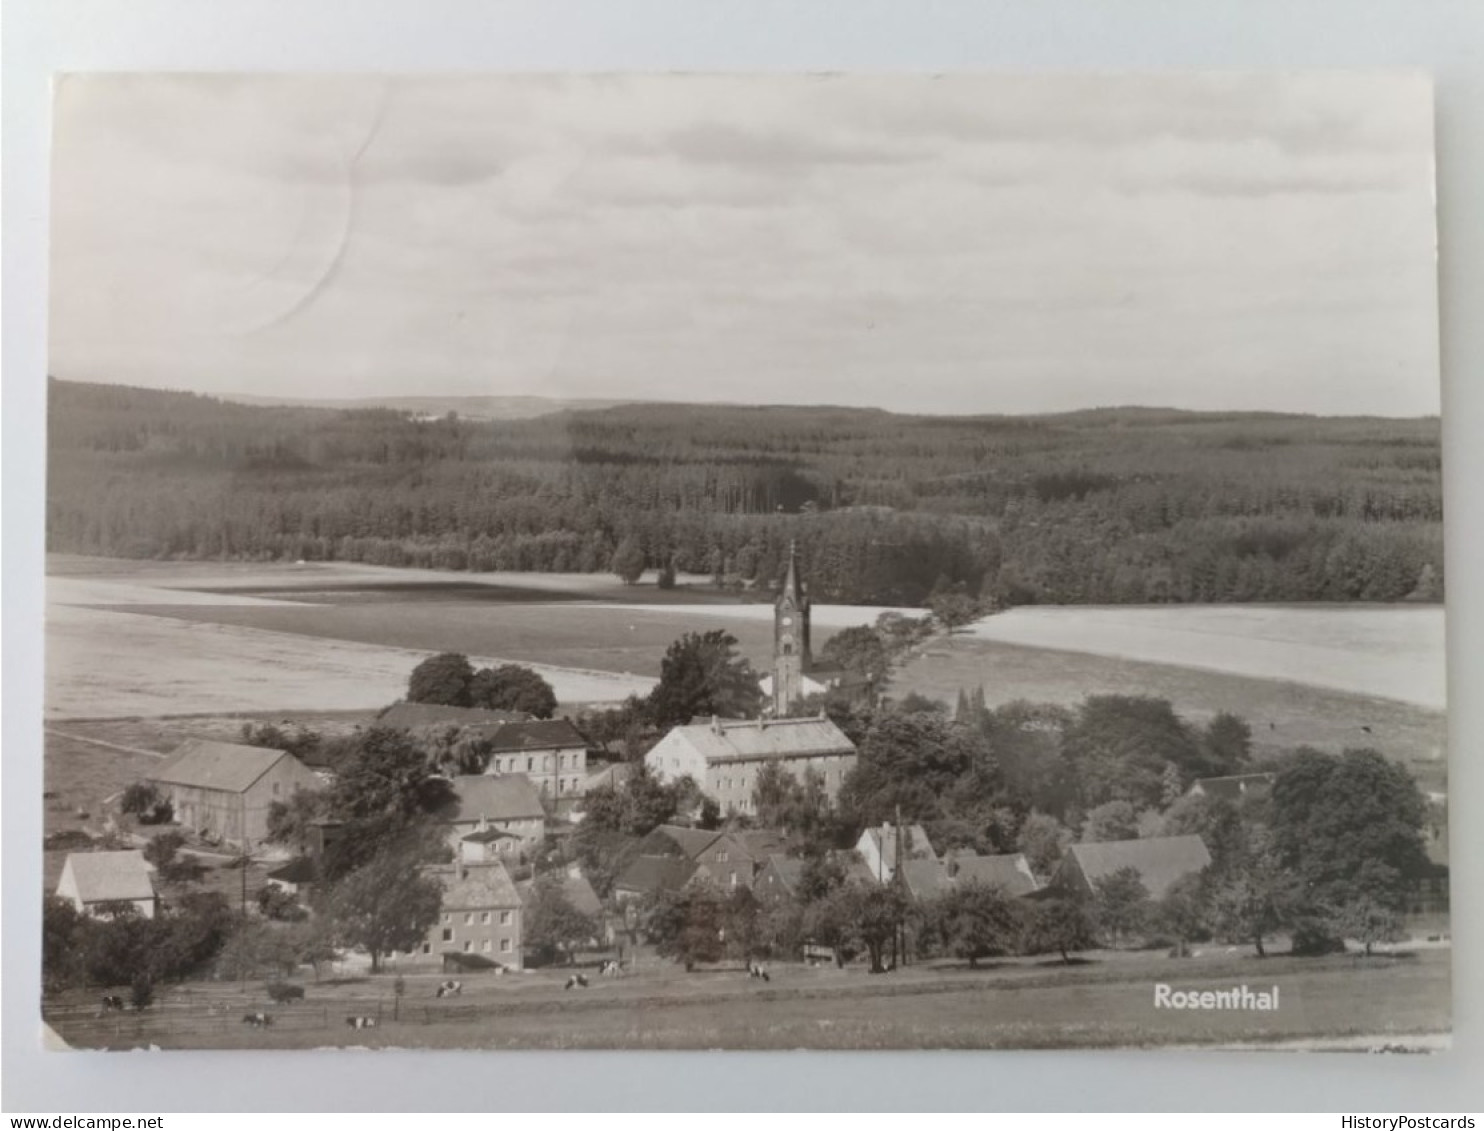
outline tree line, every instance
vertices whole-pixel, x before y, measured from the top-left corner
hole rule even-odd
[[[139,558],[354,561],[458,570],[609,571],[616,561],[710,575],[721,585],[772,584],[793,541],[803,554],[815,596],[845,602],[921,603],[941,580],[1002,604],[1441,599],[1442,590],[1440,441],[1437,419],[1390,420],[1109,410],[1041,417],[918,418],[862,409],[649,405],[564,413],[523,421],[425,420],[397,412],[244,406],[195,395],[53,381],[50,386],[48,544],[54,550]]]

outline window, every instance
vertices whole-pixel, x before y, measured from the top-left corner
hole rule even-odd
[[[738,876],[736,871],[731,871],[729,875],[729,886],[736,889],[738,882]]]
[[[272,785],[272,793],[276,796],[280,794],[280,783],[274,782]]]
[[[464,925],[472,925],[474,921],[474,917],[472,911],[464,914]]]
[[[501,926],[508,926],[511,922],[511,911],[501,911],[499,914],[499,922]]]
[[[718,852],[716,856],[716,861],[723,863],[727,862],[728,858],[727,852],[723,850]]]
[[[526,760],[526,768],[528,772],[534,770],[534,757],[530,757],[528,756]]]
[[[452,923],[452,916],[448,913],[443,913],[441,916],[441,923],[446,925]]]
[[[480,921],[482,925],[488,925],[491,921],[491,913],[487,911],[482,912]]]
[[[487,938],[481,941],[481,951],[487,953],[491,951],[492,947],[492,943],[490,939]]]
[[[511,939],[507,938],[502,938],[500,941],[500,953],[510,953],[512,949]]]
[[[462,948],[465,953],[471,952],[473,948],[472,940],[465,940],[462,945]]]
[[[454,932],[451,928],[444,928],[442,931],[442,941],[447,942],[452,941]]]
[[[550,756],[543,756],[542,763],[542,769],[546,770],[550,769]]]

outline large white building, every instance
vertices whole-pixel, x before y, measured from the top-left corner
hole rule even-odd
[[[709,722],[674,727],[645,757],[646,765],[655,776],[667,783],[688,775],[727,812],[753,813],[753,792],[759,771],[767,764],[775,764],[801,781],[808,770],[816,772],[829,798],[835,800],[845,777],[856,764],[857,752],[849,738],[824,715],[816,717],[737,721],[713,719]]]

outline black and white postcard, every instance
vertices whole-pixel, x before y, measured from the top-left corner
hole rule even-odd
[[[1428,1051],[1448,1047],[1451,1026],[1442,474],[1431,82],[1418,72],[1339,71],[932,74],[70,75],[55,86],[47,442],[43,1014],[53,1047],[622,1049],[1215,1048]]]

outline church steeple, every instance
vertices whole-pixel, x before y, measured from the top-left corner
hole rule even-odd
[[[776,717],[787,717],[804,698],[803,678],[810,665],[810,608],[806,590],[800,577],[796,544],[791,540],[784,582],[775,602],[775,642],[773,672],[773,712]]]

